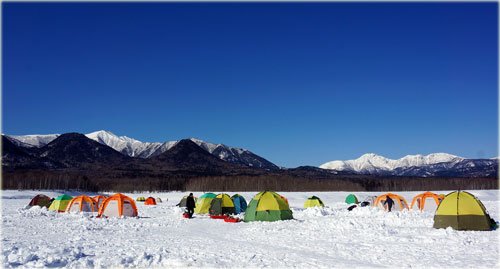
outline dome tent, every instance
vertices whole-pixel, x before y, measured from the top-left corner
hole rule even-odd
[[[293,219],[293,214],[285,200],[278,194],[274,192],[268,191],[263,191],[254,196],[250,202],[245,212],[244,222],[257,221],[273,221]]]
[[[310,196],[304,203],[304,208],[315,207],[324,207],[324,204],[320,198],[316,196]]]
[[[353,194],[349,194],[345,199],[345,203],[350,204],[357,204],[358,202],[358,201],[357,197]]]
[[[196,202],[196,206],[194,212],[194,213],[199,214],[208,214],[212,199],[216,198],[216,194],[212,193],[206,193],[202,195],[201,195],[197,201]]]
[[[287,203],[285,204],[289,205],[288,199],[284,196],[282,195],[278,195]]]
[[[146,199],[147,198],[140,196],[142,197],[139,197],[135,200],[139,202],[144,202]]]
[[[81,195],[74,198],[70,201],[66,209],[66,212],[70,213],[75,212],[89,212],[93,213],[98,211],[98,209],[94,200],[90,197],[85,195]]]
[[[181,200],[176,206],[181,207],[186,207],[187,201],[188,196],[183,196],[183,198]],[[196,203],[198,199],[197,197],[193,197],[195,201],[195,203]]]
[[[456,230],[465,230],[486,231],[491,230],[496,228],[496,222],[490,217],[481,201],[476,198],[475,196],[468,192],[462,191],[455,191],[448,194],[439,205],[435,213],[433,228],[445,228],[450,227]]]
[[[394,202],[392,209],[393,210],[397,211],[401,211],[405,209],[408,209],[408,204],[405,199],[405,198],[399,195],[391,193],[386,193],[386,194],[379,195],[375,201],[374,206],[378,206],[383,209],[387,210],[386,206],[384,204],[385,200],[386,202],[387,197],[390,197]]]
[[[156,201],[153,197],[149,197],[144,201],[144,205],[157,205]]]
[[[47,207],[47,208],[50,207],[52,201],[50,197],[47,196],[42,194],[39,194],[32,198],[32,199],[28,205],[30,207],[34,206]]]
[[[98,195],[91,198],[95,201],[96,206],[98,210],[102,204],[102,203],[107,197],[102,195]]]
[[[436,194],[431,192],[424,192],[414,197],[410,206],[410,210],[411,209],[416,205],[418,210],[423,211],[424,211],[424,209],[430,210],[428,211],[436,210],[438,205],[440,204],[440,199],[439,195]]]
[[[245,211],[247,207],[247,203],[244,197],[238,194],[236,194],[231,197],[231,198],[233,201],[235,208],[235,213],[238,214],[239,214]]]
[[[123,216],[136,217],[138,213],[136,205],[133,199],[127,196],[120,193],[117,193],[107,198],[103,203],[99,209],[98,217],[119,217]]]
[[[235,207],[233,202],[231,198],[228,194],[222,193],[217,195],[213,200],[212,198],[211,204],[209,210],[209,214],[212,216],[219,216],[229,214],[235,214]]]
[[[67,206],[73,197],[69,196],[69,195],[64,194],[55,198],[51,205],[50,204],[49,210],[54,211],[60,212],[64,212],[65,211]]]

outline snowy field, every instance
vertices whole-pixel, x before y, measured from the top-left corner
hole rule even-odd
[[[342,192],[292,193],[280,192],[288,198],[295,220],[273,222],[229,223],[199,215],[190,220],[181,218],[182,210],[174,205],[187,193],[176,192],[150,194],[164,200],[156,206],[147,206],[137,202],[140,218],[110,219],[99,219],[78,214],[54,213],[38,207],[23,209],[34,195],[43,193],[52,197],[58,196],[61,192],[15,191],[2,191],[2,267],[68,267],[77,268],[100,267],[138,267],[142,268],[161,267],[253,267],[348,268],[352,267],[475,268],[499,268],[499,231],[479,232],[466,232],[449,229],[433,229],[433,212],[404,211],[387,213],[377,208],[365,207],[348,211],[344,199],[348,193]],[[498,213],[499,190],[470,191],[482,201],[492,217],[498,221],[500,217]],[[318,195],[327,207],[303,209],[304,200],[310,195]],[[416,192],[395,192],[404,196],[409,204]],[[127,194],[134,198],[151,195],[146,193]],[[380,193],[354,193],[359,198]],[[241,193],[249,202],[255,193]]]

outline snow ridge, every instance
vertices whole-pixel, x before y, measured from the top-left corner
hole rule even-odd
[[[88,138],[110,147],[121,153],[132,157],[147,158],[159,155],[167,151],[177,144],[180,141],[152,142],[144,142],[125,136],[118,136],[111,132],[105,130],[101,130],[86,134]],[[227,146],[223,144],[217,144],[211,143],[195,138],[189,139],[208,152],[222,160],[254,167],[267,168],[277,168],[275,165],[245,149]],[[14,136],[8,136],[20,142],[18,145],[26,147],[41,147],[46,145],[59,136],[59,134],[53,134],[51,135],[36,135]]]
[[[56,134],[40,135],[36,134],[34,135],[11,135],[7,136],[10,137],[21,142],[26,146],[35,147],[40,147],[44,146],[49,143],[53,140],[57,138],[60,134]]]
[[[240,155],[246,152],[248,152],[248,150],[240,148],[230,147],[223,144],[215,144],[203,141],[195,138],[193,138],[189,139],[207,151],[212,154],[216,154],[220,159],[225,160],[226,160],[232,156],[230,155]]]
[[[171,148],[175,143],[169,142],[162,143],[156,142],[142,142],[138,140],[124,136],[118,136],[108,131],[101,130],[87,134],[86,135],[88,138],[96,141],[102,144],[109,146],[118,151],[122,153],[131,157],[135,157],[146,158],[150,157],[154,154],[159,150],[163,152]]]
[[[408,155],[402,158],[394,160],[373,153],[369,153],[363,155],[357,159],[353,160],[339,161],[333,161],[322,164],[319,168],[341,171],[349,171],[361,173],[374,173],[386,171],[392,171],[399,168],[426,166],[441,163],[447,163],[450,167],[459,162],[465,160],[464,158],[445,153],[435,153],[427,155]]]

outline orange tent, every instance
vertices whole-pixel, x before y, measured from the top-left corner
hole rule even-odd
[[[149,197],[145,200],[144,205],[155,205],[157,204],[155,199],[153,197]]]
[[[388,193],[378,196],[374,203],[374,206],[378,206],[387,210],[387,209],[384,204],[384,203],[388,196],[394,201],[394,205],[393,205],[392,209],[400,211],[404,209],[408,209],[408,204],[405,199],[405,198],[399,195],[391,193]]]
[[[95,202],[94,201],[91,197],[85,195],[81,195],[74,198],[70,201],[66,208],[66,212],[97,212],[98,209]]]
[[[101,195],[97,195],[92,198],[96,204],[97,208],[98,210],[102,204],[102,202],[108,197]]]
[[[123,216],[136,217],[138,214],[137,208],[134,200],[127,196],[120,193],[117,193],[105,199],[99,209],[98,217],[103,217],[101,216],[110,217],[119,217]]]
[[[423,193],[415,196],[412,201],[410,208],[413,208],[414,205],[417,204],[417,208],[421,211],[423,211],[425,207],[426,203],[428,205],[433,205],[427,207],[430,208],[436,209],[440,202],[441,201],[439,195],[436,194],[431,192],[425,192]],[[428,198],[429,199],[431,200],[429,202]]]

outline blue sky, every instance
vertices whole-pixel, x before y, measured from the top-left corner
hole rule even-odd
[[[467,3],[396,3],[246,4],[168,3],[146,4],[122,3],[117,4],[91,3],[63,4],[3,3],[3,89],[2,94],[3,134],[34,134],[74,132],[85,133],[103,129],[145,141],[166,141],[190,137],[247,148],[281,166],[318,165],[331,160],[356,158],[365,153],[372,152],[391,158],[399,158],[409,154],[444,152],[472,158],[497,156],[498,118],[498,16],[496,3],[471,4]]]

